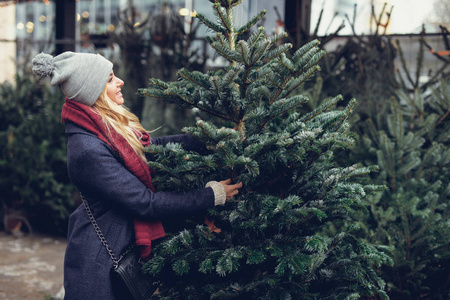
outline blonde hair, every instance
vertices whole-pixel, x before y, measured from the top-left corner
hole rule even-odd
[[[123,137],[137,154],[145,161],[146,161],[145,155],[143,151],[143,147],[140,141],[142,134],[141,132],[145,130],[139,121],[138,117],[132,113],[125,107],[117,104],[108,97],[106,86],[105,88],[96,102],[92,106],[101,116],[104,123],[109,130],[113,129]]]

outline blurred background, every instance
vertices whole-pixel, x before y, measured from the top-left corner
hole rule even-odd
[[[149,76],[174,81],[177,68],[189,66],[194,69],[204,70],[223,65],[223,61],[213,55],[211,49],[204,38],[209,32],[194,19],[196,12],[212,17],[209,0],[78,0],[38,1],[0,0],[0,50],[0,82],[15,82],[16,71],[38,52],[57,54],[67,51],[100,53],[117,64],[115,68],[124,78],[129,107],[140,117],[148,113],[143,101],[135,95],[136,88],[145,86]],[[334,51],[353,35],[367,36],[375,33],[396,38],[403,46],[406,63],[414,73],[414,66],[419,49],[419,40],[426,35],[428,45],[433,49],[445,49],[440,26],[449,27],[449,4],[447,0],[422,1],[418,0],[358,0],[249,0],[236,7],[236,25],[243,24],[261,10],[266,8],[267,14],[261,24],[269,34],[285,31],[290,34],[290,42],[294,41],[296,48],[313,38],[328,37],[322,41],[326,51]],[[150,130],[163,126],[162,134],[180,128],[172,116],[158,113],[150,118],[143,118],[144,125]],[[421,80],[426,80],[428,70],[438,68],[439,60],[430,52],[426,52]],[[151,103],[147,109],[153,110]],[[396,54],[396,61],[401,58]]]
[[[341,93],[347,101],[355,97],[359,104],[351,121],[351,129],[362,143],[340,155],[343,165],[357,163],[381,165],[380,176],[371,179],[378,184],[388,184],[389,191],[364,203],[367,214],[361,217],[362,235],[369,240],[392,247],[395,264],[391,269],[380,270],[385,276],[392,299],[447,299],[450,287],[449,258],[449,234],[448,202],[450,193],[448,167],[450,158],[443,158],[431,168],[438,178],[424,174],[431,150],[448,148],[448,136],[436,138],[436,132],[449,132],[450,124],[446,119],[450,112],[450,46],[448,29],[450,25],[450,0],[244,0],[236,9],[236,24],[243,24],[264,8],[268,12],[260,24],[268,34],[288,32],[285,42],[293,43],[295,49],[314,39],[319,39],[327,53],[321,64],[322,69],[316,81],[307,83],[300,92],[310,95],[310,109],[320,104],[323,100]],[[195,19],[197,11],[212,18],[211,2],[207,0],[7,0],[0,0],[0,218],[0,230],[15,237],[38,232],[65,237],[68,217],[80,200],[67,175],[66,162],[66,137],[59,117],[64,98],[58,87],[50,87],[48,79],[37,78],[30,70],[30,61],[39,51],[56,55],[65,51],[100,53],[113,62],[115,73],[126,82],[123,91],[127,106],[140,118],[143,126],[155,136],[179,133],[182,128],[193,124],[202,115],[194,110],[186,110],[136,95],[136,90],[147,86],[148,79],[153,77],[168,81],[177,80],[176,71],[183,67],[204,72],[225,66],[227,62],[216,56],[205,39],[210,32]],[[419,145],[399,146],[393,160],[383,164],[378,153],[387,147],[380,142],[380,132],[394,129],[387,116],[394,113],[392,101],[400,105],[403,116],[399,126],[427,141]],[[396,160],[408,161],[414,159],[410,167],[399,173],[392,174]],[[407,195],[403,192],[413,185],[412,179],[427,182],[428,188],[409,190],[414,193]],[[442,186],[433,190],[438,197],[432,201],[424,196],[438,180]]]

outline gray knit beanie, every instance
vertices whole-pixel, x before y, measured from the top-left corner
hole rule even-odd
[[[32,69],[34,73],[40,76],[51,76],[51,85],[57,85],[59,84],[65,96],[70,99],[84,104],[90,106],[94,104],[101,94],[104,89],[110,74],[113,68],[113,64],[102,56],[98,54],[65,52],[54,57],[48,54],[42,53],[36,55],[32,62]]]

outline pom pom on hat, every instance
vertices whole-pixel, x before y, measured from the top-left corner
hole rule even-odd
[[[54,70],[55,66],[54,65],[54,59],[51,55],[43,53],[39,53],[41,54],[36,55],[34,59],[32,61],[33,66],[32,67],[33,72],[37,75],[42,76],[50,76]]]
[[[104,89],[113,68],[113,64],[102,56],[98,54],[86,53],[77,53],[68,51],[54,57],[48,54],[42,53],[36,55],[32,62],[32,69],[35,74],[41,76],[51,76],[51,85],[59,85],[65,96],[70,99],[86,105],[91,106],[96,102]]]

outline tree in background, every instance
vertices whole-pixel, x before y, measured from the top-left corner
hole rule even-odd
[[[354,237],[357,232],[355,217],[361,207],[361,201],[369,194],[384,187],[367,184],[364,180],[376,167],[336,166],[333,153],[354,143],[346,121],[355,103],[353,99],[342,111],[330,110],[342,97],[336,96],[305,115],[295,110],[307,101],[307,97],[294,92],[320,68],[316,65],[324,54],[316,40],[306,44],[290,57],[286,54],[292,45],[280,43],[285,34],[266,36],[263,28],[256,29],[246,40],[237,40],[237,36],[249,30],[264,15],[264,11],[236,30],[233,20],[233,7],[240,4],[239,0],[212,1],[217,21],[212,21],[199,14],[199,19],[218,35],[208,39],[216,53],[229,61],[229,65],[219,70],[204,73],[182,69],[178,71],[179,81],[169,83],[151,78],[149,87],[139,90],[141,94],[175,103],[183,107],[195,108],[217,119],[213,122],[198,121],[195,127],[188,127],[183,130],[196,136],[207,146],[209,153],[186,152],[178,143],[161,146],[151,145],[147,150],[151,167],[157,171],[153,181],[158,190],[179,191],[202,187],[207,181],[229,177],[236,182],[242,181],[244,185],[239,195],[222,207],[209,210],[205,216],[193,216],[186,221],[170,219],[164,222],[168,236],[154,247],[154,256],[144,267],[147,272],[157,276],[162,284],[155,298],[170,299],[357,299],[365,295],[386,298],[383,280],[376,274],[374,267],[391,262],[385,247],[372,245]],[[334,232],[329,230],[332,223]]]
[[[426,82],[419,83],[420,72],[413,74],[406,68],[401,47],[399,49],[403,68],[405,68],[406,80],[400,79],[400,89],[387,101],[381,101],[383,114],[352,125],[361,134],[360,141],[353,150],[349,161],[362,161],[368,165],[376,163],[381,166],[382,172],[374,178],[376,183],[388,185],[389,189],[366,202],[370,213],[363,221],[372,242],[385,243],[394,248],[394,266],[382,269],[382,277],[387,280],[389,293],[393,299],[447,299],[450,295],[449,241],[450,225],[448,200],[450,188],[449,173],[450,154],[449,149],[450,78],[446,70],[448,66],[444,58],[439,73]],[[423,62],[423,54],[419,52],[416,69],[420,70]],[[428,45],[422,40],[421,52]],[[412,93],[409,86],[415,87]]]
[[[360,143],[353,150],[352,159],[370,165],[376,163],[381,166],[381,171],[375,178],[376,184],[386,184],[389,189],[365,200],[370,213],[360,222],[365,229],[366,235],[372,242],[386,244],[393,248],[394,266],[382,268],[382,277],[388,282],[388,293],[392,299],[447,299],[450,295],[450,239],[449,199],[450,191],[450,160],[449,139],[450,85],[448,79],[441,79],[439,86],[433,89],[432,94],[426,96],[418,90],[412,95],[399,90],[397,97],[392,97],[384,117],[377,120],[368,119]]]
[[[434,0],[433,7],[434,5],[434,15],[432,19],[431,20],[432,24],[438,25],[441,26],[448,28],[450,27],[450,20],[448,16],[450,15],[450,4],[448,1],[444,0]]]
[[[142,12],[138,12],[136,7],[132,5],[119,13],[120,19],[119,29],[113,35],[113,41],[119,45],[120,51],[120,61],[117,66],[116,73],[125,80],[124,94],[129,107],[137,116],[143,120],[143,125],[150,130],[162,127],[153,135],[161,135],[173,133],[177,128],[192,124],[193,117],[191,112],[179,108],[168,103],[158,102],[144,102],[144,98],[135,93],[137,89],[147,85],[148,77],[154,77],[168,81],[176,79],[176,70],[182,67],[187,67],[197,70],[204,70],[206,59],[206,53],[194,48],[192,44],[195,39],[199,23],[191,23],[189,32],[184,31],[184,19],[168,3],[164,3],[159,11],[149,12],[146,17],[142,17]]]
[[[440,55],[440,50],[449,49],[448,31],[441,26],[444,49],[434,49],[427,43],[425,35],[419,41],[419,51],[414,65],[408,66],[401,44],[385,34],[384,29],[389,22],[390,14],[384,15],[385,7],[376,18],[373,9],[372,18],[377,29],[367,37],[353,36],[341,46],[327,55],[321,77],[310,91],[313,109],[320,104],[321,97],[329,97],[344,87],[344,94],[357,97],[360,103],[355,109],[356,117],[350,120],[350,130],[358,134],[355,145],[351,149],[351,156],[347,151],[336,154],[340,164],[362,163],[366,166],[377,164],[381,167],[381,172],[372,174],[373,183],[386,185],[388,189],[364,200],[369,213],[360,217],[365,237],[372,243],[389,245],[393,250],[394,266],[380,268],[378,272],[387,283],[387,292],[391,299],[445,299],[449,297],[450,283],[449,254],[449,230],[448,191],[449,187],[448,160],[449,71],[450,61],[447,56]],[[434,71],[425,70],[424,57],[427,50],[435,55],[440,63]],[[420,80],[425,72],[429,80]]]
[[[23,69],[17,72],[15,86],[7,82],[0,85],[0,147],[0,196],[4,216],[5,230],[10,230],[8,220],[15,220],[16,230],[32,230],[24,226],[29,223],[31,228],[46,232],[61,234],[66,234],[68,217],[74,206],[72,194],[75,190],[68,177],[66,163],[66,138],[63,126],[60,122],[60,111],[65,97],[59,90],[53,91],[43,85],[31,72],[27,65],[22,65]]]
[[[150,75],[148,66],[152,53],[151,43],[148,38],[148,33],[151,14],[144,18],[137,18],[136,7],[132,6],[118,13],[120,25],[117,31],[112,36],[112,40],[120,47],[120,62],[115,68],[115,72],[125,80],[126,88],[122,89],[128,106],[140,119],[144,109],[144,103],[142,98],[136,96],[135,92],[139,86],[146,85],[146,77]]]
[[[370,21],[373,26],[369,35],[365,36],[358,36],[355,29],[356,9],[356,4],[352,20],[347,15],[347,20],[354,34],[346,40],[334,50],[329,52],[326,58],[322,63],[323,71],[321,75],[323,82],[324,95],[329,97],[338,90],[343,92],[344,97],[357,97],[359,104],[357,110],[359,116],[364,119],[368,117],[372,117],[380,113],[383,106],[381,99],[386,99],[397,89],[395,80],[396,72],[395,64],[394,62],[397,55],[397,49],[393,44],[390,37],[385,34],[388,25],[390,21],[391,11],[386,12],[386,3],[380,13],[376,16],[374,6],[372,6],[372,13],[370,17]],[[324,37],[329,41],[334,35],[328,38]]]
[[[383,114],[383,110],[387,107],[383,102],[390,98],[400,88],[413,92],[419,87],[423,92],[427,87],[436,83],[443,74],[449,74],[450,61],[446,55],[439,55],[439,50],[449,51],[448,33],[447,29],[441,26],[442,40],[444,49],[434,49],[427,43],[425,35],[420,37],[417,64],[408,65],[403,52],[400,41],[386,34],[392,15],[393,7],[388,7],[386,3],[377,14],[374,4],[370,16],[371,30],[368,35],[362,36],[356,35],[355,22],[357,15],[355,5],[352,17],[346,16],[347,22],[352,29],[353,35],[342,39],[334,49],[330,50],[325,58],[321,63],[323,70],[320,74],[322,88],[320,94],[322,98],[331,97],[338,91],[343,93],[344,98],[356,97],[358,101],[357,113],[361,119],[374,118]],[[441,64],[434,70],[425,70],[424,59],[424,49],[429,49]],[[335,32],[319,38],[323,44],[328,43],[334,39],[343,27],[342,24]],[[320,17],[313,33],[311,34],[310,39],[316,38],[318,29],[322,20]],[[429,79],[424,81],[420,75],[426,75]]]

